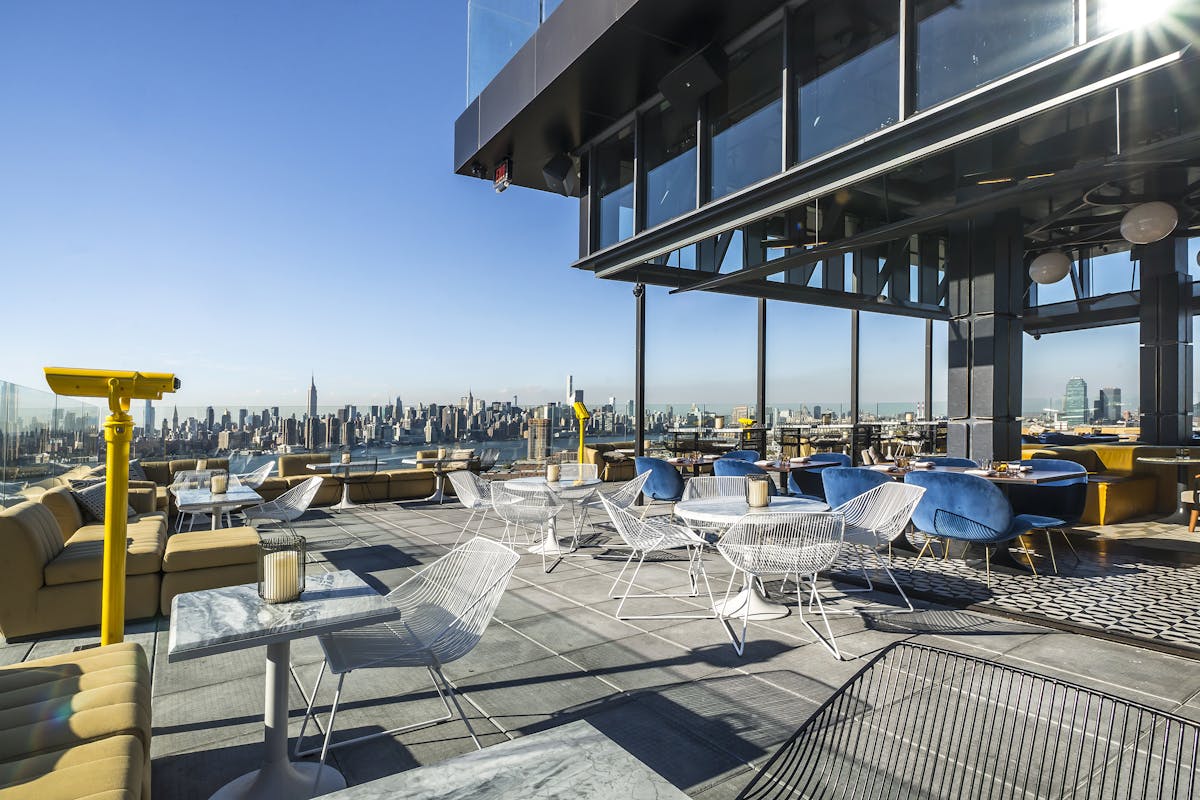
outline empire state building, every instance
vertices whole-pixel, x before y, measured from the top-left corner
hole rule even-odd
[[[315,385],[315,375],[314,375],[311,382],[308,399],[308,412],[309,418],[313,419],[317,418],[317,389]]]

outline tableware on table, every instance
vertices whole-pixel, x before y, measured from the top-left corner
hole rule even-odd
[[[769,484],[770,478],[766,475],[751,474],[747,476],[746,489],[747,504],[751,509],[768,507],[770,501]]]
[[[298,600],[303,592],[305,577],[305,560],[306,540],[302,537],[288,532],[263,538],[260,542],[258,564],[258,594],[267,604],[283,603]]]
[[[228,488],[228,475],[224,473],[214,473],[210,479],[210,490],[213,495],[221,495],[226,493]]]
[[[560,480],[561,472],[561,466],[558,464],[549,464],[546,469],[546,482],[551,484],[556,483]]]

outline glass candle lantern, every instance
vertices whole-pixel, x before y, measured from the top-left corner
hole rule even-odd
[[[258,594],[266,603],[281,603],[299,600],[304,588],[306,540],[302,537],[288,532],[263,538],[260,543],[258,565]]]
[[[349,464],[352,459],[352,455],[349,450],[345,450],[340,454],[341,464]]]
[[[229,477],[227,473],[221,472],[216,472],[211,475],[209,488],[212,494],[217,495],[221,495],[227,493]]]
[[[747,503],[750,508],[763,508],[769,506],[770,498],[769,483],[770,479],[769,475],[752,474],[747,476],[746,491]]]
[[[559,464],[548,464],[546,470],[546,479],[548,483],[556,483],[560,480],[561,472],[561,468]]]

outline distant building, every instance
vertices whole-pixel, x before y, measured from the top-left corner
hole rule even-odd
[[[1099,397],[1098,401],[1100,409],[1099,420],[1103,422],[1113,422],[1121,420],[1123,415],[1123,409],[1121,397],[1121,389],[1114,387],[1104,387],[1099,390]]]
[[[535,460],[544,460],[549,456],[551,439],[550,440],[551,420],[544,418],[534,418],[529,421],[528,436],[528,458]]]
[[[1061,420],[1070,426],[1087,424],[1090,420],[1090,407],[1088,401],[1088,391],[1086,381],[1080,377],[1072,377],[1067,381]]]
[[[311,379],[308,400],[308,413],[310,418],[317,418],[317,389],[315,385],[315,373]]]
[[[155,432],[155,415],[151,400],[145,400],[144,427],[145,434],[148,438],[153,436]]]

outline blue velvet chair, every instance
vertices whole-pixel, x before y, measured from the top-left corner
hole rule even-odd
[[[722,457],[716,460],[713,465],[715,476],[743,477],[747,475],[769,475],[766,471],[752,462],[739,459]],[[768,492],[772,496],[778,495],[774,480],[768,480]]]
[[[916,528],[929,536],[983,546],[988,587],[990,588],[990,548],[1003,546],[1035,528],[1053,527],[1054,519],[1025,514],[1015,515],[1008,500],[996,486],[982,477],[961,473],[917,470],[907,473],[904,481],[927,489],[914,510],[912,520]],[[1030,568],[1037,574],[1029,550],[1021,543],[1022,550],[1030,560]],[[917,563],[930,545],[928,539],[917,557]]]
[[[1036,515],[1054,521],[1051,525],[1043,528],[1053,569],[1058,572],[1051,536],[1052,531],[1057,530],[1063,537],[1078,561],[1078,554],[1065,529],[1078,523],[1084,511],[1087,496],[1088,476],[1086,469],[1075,461],[1037,458],[1020,461],[1021,466],[1028,466],[1034,471],[1059,471],[1072,473],[1070,477],[1044,483],[1009,486],[1009,498],[1015,513]]]
[[[950,467],[979,468],[981,464],[971,459],[967,458],[943,456],[930,456],[917,459],[918,460],[931,463],[935,466]]]
[[[639,475],[649,470],[650,474],[642,488],[643,495],[649,499],[673,502],[680,500],[684,489],[684,482],[679,472],[665,460],[651,457],[635,457],[635,472]]]
[[[835,508],[862,494],[880,485],[892,483],[893,479],[883,472],[866,468],[844,467],[829,467],[818,472],[823,486],[825,500],[831,507]]]
[[[825,468],[815,469],[811,468],[790,470],[788,480],[789,491],[795,495],[811,496],[825,499],[824,487],[821,475]],[[815,453],[809,459],[809,465],[825,465],[837,467],[851,467],[851,461],[849,456],[839,453]]]
[[[732,459],[736,459],[752,463],[760,460],[760,455],[758,451],[754,450],[733,450],[723,454],[720,458]]]

